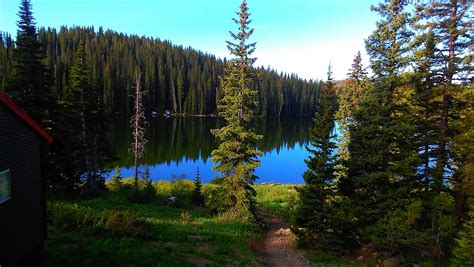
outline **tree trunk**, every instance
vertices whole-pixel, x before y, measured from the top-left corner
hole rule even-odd
[[[84,157],[86,166],[87,174],[87,179],[90,185],[92,190],[95,190],[95,182],[94,180],[95,178],[91,176],[92,171],[91,169],[91,165],[88,154],[87,136],[87,132],[85,120],[84,110],[82,109],[80,113],[81,119],[82,137],[82,141]],[[81,98],[83,98],[82,95]]]
[[[171,94],[172,108],[172,112],[175,113],[177,112],[177,104],[175,90],[174,81],[172,77],[171,79]]]
[[[456,0],[452,0],[451,3],[452,10],[451,11],[450,22],[448,26],[449,36],[448,50],[449,52],[448,66],[446,70],[445,85],[443,90],[442,111],[441,118],[439,123],[440,133],[438,145],[437,168],[437,182],[438,186],[442,186],[445,172],[445,168],[447,165],[448,158],[447,145],[447,141],[449,124],[448,124],[450,105],[450,101],[449,90],[452,85],[452,81],[456,70],[455,63],[455,44],[457,37],[456,33],[457,29],[457,2]]]
[[[137,79],[137,84],[135,104],[135,113],[136,111],[135,117],[136,115],[134,132],[135,130],[134,138],[135,136],[134,145],[134,180],[135,190],[137,193],[138,189],[138,169],[139,149],[139,120],[138,118],[139,114],[139,99],[140,101],[139,92],[139,79]]]
[[[133,138],[133,142],[132,146],[130,150],[134,157],[134,181],[135,193],[138,193],[138,169],[139,159],[142,157],[146,141],[144,136],[145,132],[144,124],[145,119],[145,115],[142,100],[143,93],[141,90],[140,78],[141,74],[139,72],[136,79],[135,98],[135,112],[130,122],[131,124]]]
[[[96,134],[94,137],[94,161],[93,174],[95,185],[94,185],[96,188],[97,184],[97,179],[98,161],[98,148],[97,141],[98,137]]]

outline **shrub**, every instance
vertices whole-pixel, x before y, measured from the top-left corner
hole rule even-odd
[[[126,191],[127,195],[129,201],[137,203],[147,203],[156,200],[157,191],[153,182],[150,177],[150,173],[148,165],[146,166],[144,174],[142,178],[138,180],[138,188],[135,187],[135,183],[134,179],[130,178],[124,179],[123,191]]]
[[[91,208],[81,207],[76,204],[56,203],[50,203],[48,206],[48,221],[50,225],[69,231],[77,231],[90,234],[110,234],[116,236],[142,236],[145,232],[145,224],[143,219],[139,213],[130,211],[106,210],[98,211]]]
[[[222,196],[220,193],[219,188],[216,184],[207,184],[203,187],[203,191],[205,198],[205,204],[207,208],[208,208],[215,213],[219,213],[219,204],[221,200]]]
[[[182,212],[180,215],[180,220],[184,222],[191,222],[192,220],[192,216],[189,212],[185,211],[186,212]]]
[[[419,200],[411,202],[405,208],[389,211],[385,217],[380,220],[373,226],[369,228],[369,236],[379,250],[392,255],[401,253],[409,261],[419,262],[420,259],[435,261],[439,264],[446,259],[446,254],[452,242],[455,227],[457,223],[454,214],[454,199],[448,194],[442,193],[435,196],[430,200],[423,202]]]
[[[193,189],[194,185],[192,181],[187,179],[183,176],[179,176],[181,177],[173,177],[173,181],[172,185],[173,185],[171,192],[171,195],[175,196],[181,199],[186,199],[191,200],[192,194]]]
[[[157,194],[160,198],[165,199],[171,196],[172,194],[173,184],[169,181],[165,181],[161,180],[153,183]]]
[[[164,199],[168,199],[170,196],[174,196],[178,199],[179,205],[189,206],[192,202],[193,186],[193,182],[187,179],[183,176],[178,177],[174,176],[172,182],[162,182],[161,180],[157,187],[164,185],[166,189],[159,189],[161,195]]]
[[[235,221],[244,222],[252,220],[253,218],[249,216],[248,217],[242,216],[242,213],[238,211],[234,210],[224,210],[226,211],[219,212],[216,218],[218,221],[229,222]]]
[[[452,266],[464,266],[462,265],[470,266],[474,266],[474,205],[471,205],[471,210],[469,213],[469,219],[465,222],[463,226],[463,230],[459,233],[459,237],[456,241],[458,246],[453,250],[454,257],[451,261]]]

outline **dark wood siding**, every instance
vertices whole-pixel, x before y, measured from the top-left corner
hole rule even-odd
[[[13,262],[17,262],[22,259],[34,249],[42,244],[42,222],[43,218],[42,201],[41,164],[41,139],[35,132],[4,105],[0,101],[0,170],[10,169],[11,189],[11,199],[0,205],[0,264],[8,265]]]

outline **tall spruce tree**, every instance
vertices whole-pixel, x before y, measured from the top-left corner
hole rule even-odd
[[[91,106],[86,105],[87,102],[85,97],[92,89],[89,82],[88,71],[88,66],[85,61],[85,53],[82,46],[77,51],[73,66],[70,71],[70,79],[67,87],[60,102],[62,109],[61,115],[59,117],[58,124],[60,131],[57,142],[63,146],[62,149],[72,158],[68,159],[61,151],[57,151],[57,155],[63,165],[69,164],[69,167],[64,168],[65,173],[64,184],[66,191],[70,192],[77,188],[81,182],[81,177],[86,176],[86,182],[90,182],[91,166],[89,157],[88,142],[88,132],[86,122],[89,118],[85,116]]]
[[[108,132],[107,112],[104,110],[102,102],[98,95],[98,91],[93,85],[90,79],[91,72],[82,43],[77,51],[73,66],[70,71],[69,85],[66,89],[60,102],[64,110],[60,116],[58,125],[62,132],[57,136],[62,144],[64,150],[70,155],[74,155],[69,163],[74,167],[73,172],[68,174],[69,179],[73,179],[85,177],[85,181],[91,190],[95,190],[99,187],[104,187],[104,175],[108,170],[107,165],[111,160],[111,148],[104,133]]]
[[[45,53],[38,37],[35,20],[33,16],[31,1],[27,0],[22,0],[19,8],[17,25],[18,27],[17,36],[14,49],[11,44],[11,40],[7,39],[7,46],[11,49],[7,54],[7,62],[11,62],[11,65],[5,68],[8,72],[4,74],[6,78],[5,85],[5,90],[26,112],[55,138],[53,144],[47,146],[45,150],[47,155],[43,168],[47,176],[49,188],[54,189],[67,188],[72,190],[76,188],[78,184],[75,179],[68,180],[67,173],[74,174],[75,170],[68,162],[68,158],[70,157],[58,141],[60,135],[65,134],[63,129],[61,129],[61,109],[52,95],[51,90],[52,79],[48,69],[44,63]],[[12,54],[9,52],[13,50]]]
[[[216,178],[215,182],[219,185],[222,196],[219,204],[221,210],[236,218],[244,220],[251,218],[254,205],[255,191],[252,186],[256,178],[253,171],[261,164],[257,158],[261,153],[256,148],[256,141],[262,137],[257,135],[251,127],[250,122],[254,117],[258,102],[257,98],[258,92],[252,87],[253,81],[253,70],[252,66],[256,59],[251,57],[255,49],[255,43],[247,43],[254,30],[249,28],[251,21],[249,17],[247,2],[243,0],[240,6],[240,10],[236,13],[239,17],[232,20],[239,26],[237,33],[229,32],[236,43],[228,41],[227,46],[231,54],[235,57],[228,62],[224,75],[221,80],[221,88],[224,93],[219,105],[219,115],[225,119],[226,125],[219,129],[212,130],[212,132],[220,142],[219,147],[212,152],[213,169],[223,175]]]
[[[341,161],[348,161],[350,156],[349,154],[348,147],[350,140],[349,126],[352,122],[352,113],[358,108],[361,94],[368,85],[367,72],[362,63],[362,59],[360,51],[354,57],[352,66],[349,71],[347,79],[339,84],[338,92],[337,96],[338,100],[338,109],[336,114],[336,118],[338,125],[338,129],[340,133],[340,137],[338,139],[338,150],[337,152]],[[339,177],[346,175],[347,169],[342,165],[338,165],[336,168]]]
[[[459,93],[455,95],[456,102],[463,101],[469,104],[458,112],[458,117],[453,125],[457,133],[453,138],[452,153],[452,163],[456,168],[452,175],[450,180],[453,187],[453,195],[456,202],[456,216],[462,220],[467,215],[469,202],[474,203],[474,155],[473,151],[474,143],[474,86],[472,83],[462,87]]]
[[[89,143],[90,137],[89,120],[90,118],[89,113],[91,108],[90,103],[87,99],[92,90],[89,80],[89,72],[83,48],[82,47],[78,50],[75,64],[71,70],[70,79],[70,88],[69,88],[72,100],[78,107],[79,120],[76,122],[80,129],[76,132],[80,137],[81,147],[85,173],[87,180],[92,189],[95,189],[95,182],[92,176],[92,164],[90,154],[91,148]]]
[[[406,107],[399,97],[397,90],[403,85],[400,78],[400,74],[407,65],[409,60],[407,56],[411,34],[407,27],[409,14],[403,10],[406,4],[402,1],[393,0],[372,8],[381,15],[383,19],[377,23],[377,28],[366,42],[367,51],[371,58],[371,66],[374,73],[373,85],[363,93],[359,108],[353,114],[353,123],[349,126],[350,136],[349,148],[350,158],[347,164],[348,174],[339,184],[340,191],[352,201],[357,225],[354,230],[354,236],[359,238],[358,243],[369,239],[369,232],[375,232],[367,226],[375,225],[377,221],[385,216],[388,210],[403,207],[406,203],[409,193],[407,188],[411,188],[415,180],[417,163],[417,151],[413,141],[415,124],[406,113]]]
[[[416,18],[413,22],[419,37],[429,36],[432,42],[430,55],[426,55],[424,62],[429,61],[425,72],[430,78],[429,83],[425,82],[427,88],[421,96],[425,96],[429,93],[429,102],[426,108],[429,112],[430,118],[430,125],[424,129],[431,133],[424,141],[427,148],[424,159],[427,163],[430,158],[430,165],[428,178],[431,183],[431,189],[436,192],[445,191],[451,191],[456,201],[456,214],[460,218],[466,215],[467,208],[466,201],[468,197],[472,193],[467,185],[470,184],[469,171],[472,167],[472,147],[472,131],[469,127],[469,119],[472,108],[472,59],[473,20],[472,1],[458,0],[452,0],[441,2],[419,3],[416,7]]]
[[[13,69],[11,77],[7,84],[7,92],[16,102],[20,104],[28,114],[45,128],[50,128],[51,110],[54,106],[50,88],[51,82],[51,78],[49,72],[43,63],[44,55],[45,54],[39,41],[36,29],[36,24],[33,15],[30,0],[21,0],[20,9],[18,13],[19,19],[17,23],[19,29],[17,33],[16,46],[13,56]]]
[[[436,92],[441,97],[439,120],[439,129],[438,142],[436,150],[436,168],[434,174],[437,184],[443,184],[443,180],[452,172],[450,161],[452,154],[452,140],[456,131],[450,126],[450,122],[456,117],[457,111],[453,110],[460,106],[460,103],[456,103],[454,96],[459,89],[459,81],[472,81],[472,44],[473,34],[472,30],[473,24],[472,1],[462,0],[449,0],[451,1],[438,2],[420,3],[417,7],[418,20],[416,27],[422,31],[427,31],[432,34],[436,43],[434,47],[435,53],[432,54],[432,62],[431,71],[438,80],[436,84]]]
[[[299,193],[300,203],[296,212],[295,223],[295,231],[298,236],[301,243],[311,244],[326,249],[331,247],[335,248],[338,241],[335,216],[335,210],[333,204],[335,193],[334,183],[335,179],[335,175],[336,157],[335,152],[336,148],[335,137],[335,115],[337,108],[337,104],[332,75],[331,67],[329,67],[328,74],[328,80],[324,85],[319,97],[317,104],[317,110],[313,119],[314,127],[310,129],[310,146],[305,147],[310,154],[309,158],[305,161],[308,169],[303,175],[305,182],[304,187],[300,189]]]
[[[435,167],[434,161],[436,156],[436,152],[433,148],[436,144],[438,139],[437,114],[440,107],[436,102],[435,91],[436,84],[439,84],[440,80],[432,70],[434,54],[436,53],[436,43],[432,30],[422,34],[418,34],[415,38],[413,43],[414,51],[413,55],[414,71],[411,78],[413,85],[413,95],[410,101],[413,107],[413,116],[417,120],[416,138],[421,164],[419,168],[420,176],[420,182],[424,185],[426,192],[433,190],[439,193],[443,187],[442,183],[438,182],[434,179]]]

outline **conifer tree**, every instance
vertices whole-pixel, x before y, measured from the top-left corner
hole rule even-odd
[[[368,86],[367,72],[362,64],[362,59],[360,50],[354,58],[352,66],[348,74],[348,78],[339,84],[338,101],[338,109],[336,114],[336,118],[338,123],[338,129],[340,132],[340,136],[338,142],[338,150],[337,152],[341,161],[348,161],[350,156],[348,149],[350,138],[349,126],[352,121],[352,113],[359,107],[359,103],[362,91]],[[336,167],[339,176],[345,176],[347,171],[343,164]]]
[[[123,180],[122,182],[123,176],[122,178],[120,167],[116,166],[115,169],[115,174],[112,176],[111,181],[111,185],[114,190],[119,191],[123,186]]]
[[[416,140],[421,161],[420,170],[421,174],[420,178],[427,192],[434,188],[439,193],[443,185],[433,180],[434,170],[433,162],[435,157],[435,152],[433,148],[436,143],[438,133],[437,128],[437,111],[439,107],[435,102],[435,87],[440,81],[432,71],[434,54],[436,53],[436,43],[432,30],[423,34],[420,34],[415,37],[413,44],[414,49],[413,60],[415,68],[412,79],[413,95],[410,101],[413,107],[413,117],[415,117],[417,122],[417,140]]]
[[[204,198],[202,194],[202,184],[200,176],[199,167],[198,167],[196,171],[196,176],[194,182],[194,187],[193,191],[192,198],[193,203],[199,206],[202,206],[204,203]]]
[[[50,90],[51,80],[49,72],[43,62],[44,56],[44,52],[38,39],[35,20],[33,16],[30,0],[21,0],[20,9],[18,13],[19,19],[17,23],[19,29],[17,33],[16,46],[13,56],[13,70],[11,78],[7,84],[7,92],[16,102],[22,106],[27,113],[44,127],[51,127],[50,122],[52,109],[54,105]]]
[[[348,74],[349,78],[353,80],[357,83],[360,83],[364,81],[367,77],[367,72],[362,63],[362,57],[360,51],[358,51],[355,57],[354,57],[352,66]]]
[[[82,45],[77,52],[75,65],[72,67],[70,77],[70,84],[65,98],[74,108],[70,109],[70,112],[77,112],[78,119],[74,121],[77,127],[75,133],[79,136],[82,153],[81,157],[83,160],[82,169],[86,175],[87,181],[92,190],[96,190],[96,182],[92,174],[92,164],[90,155],[91,150],[90,143],[91,138],[90,127],[90,111],[92,107],[88,98],[93,91],[89,82],[89,69],[86,61],[84,48],[83,50]]]
[[[438,192],[441,185],[446,182],[447,175],[453,171],[451,167],[450,159],[452,158],[452,141],[456,133],[455,129],[451,125],[455,119],[459,108],[465,104],[456,100],[455,96],[460,89],[459,82],[472,82],[472,43],[473,35],[472,28],[473,24],[472,1],[462,0],[449,0],[451,1],[422,3],[418,4],[416,8],[417,14],[415,27],[421,31],[421,34],[431,34],[435,44],[433,48],[434,52],[430,59],[432,63],[430,67],[430,71],[432,75],[436,80],[433,84],[435,93],[441,100],[439,104],[438,125],[439,130],[438,139],[436,150],[436,167],[434,171],[435,183],[438,184]]]
[[[467,200],[472,193],[470,173],[473,165],[471,149],[473,141],[472,131],[472,45],[473,33],[471,29],[473,24],[472,1],[456,0],[440,2],[419,3],[416,7],[414,25],[420,39],[428,39],[432,43],[431,47],[422,47],[421,52],[430,51],[420,63],[429,62],[429,64],[425,64],[425,73],[430,79],[421,80],[426,87],[420,96],[428,99],[424,108],[427,112],[427,120],[419,122],[422,128],[421,133],[425,133],[426,138],[422,139],[426,148],[423,157],[425,164],[426,178],[430,184],[430,189],[435,192],[446,191],[451,191],[456,202],[456,214],[459,219],[465,218],[467,210]]]
[[[61,109],[61,113],[56,120],[60,130],[56,139],[55,145],[56,155],[58,160],[57,164],[62,167],[65,175],[63,178],[64,180],[62,184],[67,192],[74,192],[82,182],[81,179],[85,174],[88,182],[90,178],[88,174],[90,173],[85,164],[85,158],[88,158],[88,154],[85,153],[83,145],[88,140],[82,134],[82,124],[81,120],[84,116],[84,110],[85,110],[83,98],[85,93],[91,89],[88,82],[87,71],[87,66],[84,62],[84,55],[83,50],[79,49],[76,54],[73,67],[71,69],[70,79],[62,98],[59,102]]]
[[[411,188],[416,180],[416,171],[418,155],[413,140],[415,126],[411,117],[406,115],[406,106],[399,98],[397,90],[403,85],[400,75],[409,61],[407,54],[412,33],[407,29],[409,16],[404,10],[405,2],[394,0],[372,8],[381,15],[383,19],[377,23],[377,28],[366,42],[367,50],[370,57],[374,78],[373,85],[363,92],[360,106],[353,114],[353,123],[349,126],[350,136],[349,150],[350,158],[347,164],[348,171],[346,176],[339,184],[340,191],[352,201],[357,222],[354,235],[361,239],[368,238],[369,231],[367,227],[372,225],[385,216],[387,210],[405,206],[409,192],[406,188]]]
[[[255,49],[255,43],[247,43],[253,32],[249,27],[251,21],[249,17],[247,2],[243,0],[237,13],[238,17],[232,20],[239,26],[237,33],[229,32],[236,43],[228,41],[227,46],[230,52],[235,58],[231,59],[227,65],[224,75],[221,80],[221,87],[223,91],[223,97],[220,102],[219,113],[226,121],[226,125],[222,128],[211,131],[220,142],[219,147],[212,152],[212,159],[215,164],[214,169],[223,175],[216,178],[215,182],[219,184],[222,197],[220,205],[221,211],[226,212],[232,216],[244,220],[251,218],[254,203],[255,191],[252,186],[256,178],[254,171],[260,164],[257,158],[261,153],[256,148],[256,141],[262,137],[257,135],[251,127],[250,122],[254,117],[258,101],[257,96],[257,90],[252,87],[253,71],[252,66],[256,59],[251,57]]]
[[[17,22],[18,29],[15,48],[9,37],[6,41],[7,47],[11,48],[7,52],[7,61],[9,65],[4,69],[10,72],[6,73],[5,85],[5,89],[10,97],[16,102],[37,122],[55,138],[53,144],[47,146],[45,150],[47,160],[42,167],[45,171],[50,187],[56,189],[67,187],[72,191],[77,188],[78,184],[76,168],[69,161],[70,153],[61,146],[61,136],[65,134],[61,126],[64,125],[65,120],[61,118],[61,108],[53,97],[51,91],[52,78],[47,67],[43,62],[45,57],[45,53],[38,37],[35,20],[33,16],[32,7],[30,0],[22,0],[20,5],[18,14],[19,18]]]
[[[10,34],[5,32],[0,32],[0,87],[2,90],[6,90],[7,82],[7,78],[11,76],[12,70],[12,65],[11,60],[12,62],[14,48],[13,41]]]
[[[143,176],[143,190],[140,197],[138,197],[142,199],[134,199],[148,202],[153,200],[154,199],[156,194],[156,190],[154,186],[153,187],[153,182],[151,178],[150,173],[149,165],[147,164],[144,171]]]
[[[113,160],[115,151],[114,153],[110,142],[106,133],[109,133],[110,129],[109,111],[106,109],[105,104],[99,90],[93,87],[93,89],[88,99],[90,103],[89,118],[90,143],[91,149],[92,178],[95,183],[95,187],[98,189],[105,189],[105,177],[110,170],[110,164]]]
[[[334,140],[335,113],[337,108],[336,96],[332,79],[332,74],[331,67],[328,68],[328,80],[325,84],[321,93],[317,105],[317,110],[313,119],[314,127],[310,129],[310,146],[306,147],[311,156],[305,161],[308,169],[303,176],[305,181],[305,185],[299,192],[300,203],[296,212],[295,222],[296,232],[302,243],[307,243],[315,245],[321,248],[331,248],[337,241],[337,234],[335,218],[335,211],[332,203],[335,191],[333,187],[335,177],[335,173],[336,158],[334,154],[336,147]]]
[[[86,176],[86,183],[92,191],[99,188],[103,189],[105,185],[104,175],[108,172],[107,165],[110,163],[112,156],[111,148],[104,133],[108,133],[108,128],[107,113],[103,107],[103,103],[98,95],[98,91],[93,85],[90,79],[91,74],[90,65],[86,58],[86,54],[81,43],[74,59],[74,64],[70,71],[69,83],[60,102],[64,110],[59,116],[61,133],[58,137],[66,153],[65,157],[69,154],[75,155],[70,163],[74,168],[72,177],[77,176]]]

